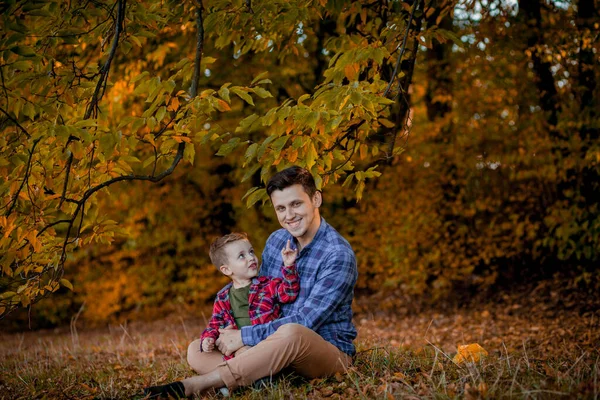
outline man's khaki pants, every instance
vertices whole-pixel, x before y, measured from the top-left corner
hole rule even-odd
[[[200,340],[196,340],[189,345],[188,352],[188,363],[198,374],[204,374],[212,371],[216,368],[227,387],[231,389],[250,384],[259,379],[274,375],[286,367],[290,367],[300,375],[309,378],[324,377],[333,375],[338,372],[343,373],[351,365],[351,357],[343,352],[310,329],[298,324],[284,324],[276,332],[260,343],[239,354],[230,360],[224,361],[223,356],[217,349],[211,352],[200,352]]]

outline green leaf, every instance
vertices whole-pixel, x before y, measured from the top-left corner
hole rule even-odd
[[[229,103],[230,103],[229,89],[227,87],[231,84],[227,83],[223,85],[222,85],[218,92],[219,96],[224,100]]]
[[[252,80],[251,85],[253,85],[263,78],[267,76],[268,75],[268,71],[264,71],[266,72],[263,72],[258,75]]]
[[[193,144],[189,144],[185,146],[184,153],[184,157],[183,155],[184,160],[189,162],[192,166],[194,164],[195,156],[195,147]]]
[[[231,91],[249,104],[254,106],[255,105],[251,96],[246,92],[237,88],[232,88]]]
[[[156,115],[156,117],[157,121],[162,121],[166,113],[166,108],[163,106],[162,106],[157,110]]]
[[[256,163],[250,168],[246,171],[241,181],[244,182],[249,179],[260,169],[262,165],[258,163]]]
[[[313,167],[315,163],[318,156],[317,151],[314,145],[314,143],[310,142],[308,146],[307,152],[306,155],[306,168],[309,170]]]
[[[226,143],[221,146],[216,154],[218,156],[226,156],[230,154],[237,146],[240,141],[240,137],[236,137],[231,139]]]
[[[148,71],[144,71],[131,80],[131,83],[134,83],[149,75],[149,73]]]
[[[263,205],[267,198],[267,193],[265,188],[260,188],[255,190],[247,197],[246,204],[247,208],[251,207],[256,203],[261,200],[263,201]]]
[[[213,57],[203,57],[201,63],[201,68],[206,68],[206,66],[214,63],[217,59]]]
[[[448,30],[440,29],[439,29],[435,32],[442,37],[450,40],[455,44],[462,48],[466,48],[466,44],[453,32]]]
[[[27,60],[20,60],[10,64],[10,67],[15,70],[26,71],[24,70],[29,70],[31,67],[31,61]]]
[[[287,142],[289,138],[290,137],[286,135],[279,138],[274,141],[271,147],[273,150],[279,153],[283,148]]]
[[[271,93],[268,91],[260,87],[256,87],[254,88],[253,89],[254,93],[256,93],[259,97],[264,98],[268,98],[273,97]]]
[[[249,131],[251,127],[259,118],[260,117],[256,114],[252,114],[241,121],[238,128],[236,128],[236,132],[240,132]]]
[[[310,98],[310,94],[304,94],[298,98],[297,103],[299,105],[303,105],[302,102]]]
[[[20,46],[15,46],[10,49],[13,53],[17,54],[24,57],[34,57],[36,54],[34,50],[30,47],[29,46],[19,45]]]
[[[256,154],[257,150],[259,146],[258,143],[252,143],[248,148],[245,153],[244,158],[248,161],[253,158]]]

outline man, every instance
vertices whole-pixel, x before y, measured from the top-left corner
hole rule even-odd
[[[300,277],[300,294],[294,303],[281,305],[283,317],[265,324],[244,327],[240,330],[222,329],[216,344],[219,351],[201,352],[199,339],[191,343],[188,349],[188,363],[199,375],[173,384],[151,388],[146,393],[153,395],[169,394],[183,396],[188,396],[208,389],[226,386],[231,389],[250,384],[261,378],[271,376],[287,366],[306,378],[323,377],[346,371],[356,350],[352,342],[356,335],[356,330],[352,322],[351,306],[357,275],[356,258],[349,243],[320,216],[319,208],[322,202],[322,194],[317,190],[312,175],[305,169],[295,166],[276,173],[267,183],[267,190],[282,228],[271,235],[267,241],[262,257],[261,276],[280,276],[281,250],[290,238],[298,249],[297,266]],[[234,353],[244,346],[252,347],[224,362],[223,357]]]

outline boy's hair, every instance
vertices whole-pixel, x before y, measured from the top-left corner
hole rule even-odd
[[[225,252],[225,246],[230,243],[241,240],[245,240],[248,241],[248,235],[245,233],[234,232],[217,238],[211,243],[209,254],[211,261],[218,270],[220,267],[228,262],[226,253]]]
[[[267,193],[270,197],[275,190],[282,190],[293,185],[298,184],[302,185],[305,192],[312,198],[317,191],[316,185],[313,177],[309,171],[304,168],[297,166],[292,166],[281,171],[272,176],[268,182],[267,187]]]

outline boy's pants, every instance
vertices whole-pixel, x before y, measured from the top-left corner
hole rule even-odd
[[[338,372],[343,373],[351,365],[351,357],[343,352],[310,329],[298,324],[284,324],[276,332],[263,341],[229,360],[223,362],[223,355],[216,349],[211,352],[200,352],[200,340],[193,341],[188,348],[188,362],[193,369],[201,375],[210,372],[216,368],[227,387],[231,389],[251,384],[258,379],[271,376],[288,366],[302,376],[309,378],[331,376]]]

